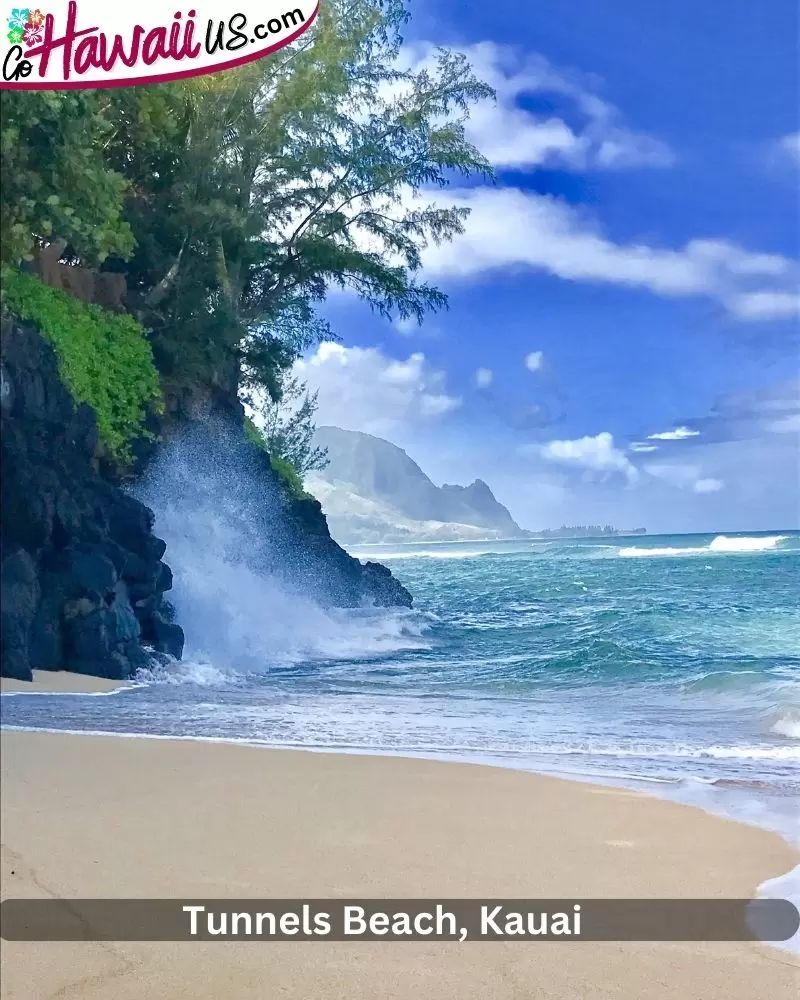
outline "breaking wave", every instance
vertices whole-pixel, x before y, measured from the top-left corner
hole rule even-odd
[[[716,553],[751,553],[774,550],[788,537],[783,535],[747,537],[741,537],[718,535],[708,545],[700,546],[668,547],[626,547],[619,550],[618,555],[627,558],[663,556],[680,556]]]
[[[279,541],[286,515],[279,499],[264,494],[263,484],[249,473],[245,459],[237,470],[239,481],[232,485],[204,449],[185,439],[165,449],[140,490],[139,497],[156,511],[159,535],[166,540],[169,563],[173,571],[174,589],[169,595],[188,638],[183,664],[169,664],[150,678],[212,685],[234,673],[263,673],[271,669],[309,661],[358,660],[410,649],[428,648],[424,636],[428,623],[424,615],[407,609],[367,607],[344,609],[327,607],[278,576],[258,554],[263,545],[256,533],[247,506],[256,494]],[[283,559],[289,562],[300,555],[278,544]]]
[[[775,721],[771,727],[771,732],[777,735],[792,739],[800,740],[800,717],[781,717]]]
[[[732,537],[721,535],[714,538],[708,547],[710,551],[735,552],[751,552],[771,550],[777,547],[780,542],[785,541],[787,536],[781,535],[757,537]]]

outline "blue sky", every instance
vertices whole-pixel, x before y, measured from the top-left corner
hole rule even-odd
[[[723,531],[796,527],[800,522],[800,338],[798,334],[798,14],[792,0],[715,0],[646,5],[628,0],[540,0],[527,6],[513,0],[474,5],[438,0],[415,5],[406,37],[408,62],[420,66],[437,43],[465,50],[479,75],[498,90],[497,104],[476,109],[469,125],[471,138],[496,166],[496,185],[458,187],[436,201],[471,207],[465,236],[424,256],[426,275],[448,293],[451,307],[418,327],[379,319],[351,298],[334,296],[326,307],[342,345],[325,345],[297,369],[320,394],[319,421],[377,433],[404,447],[437,482],[485,479],[524,527],[606,522],[658,531]]]

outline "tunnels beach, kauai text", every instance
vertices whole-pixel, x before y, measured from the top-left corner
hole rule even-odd
[[[230,912],[209,910],[203,905],[183,906],[189,920],[189,933],[193,937],[206,933],[215,937],[241,937],[280,938],[301,935],[308,937],[327,937],[332,935],[336,925],[344,938],[359,937],[399,939],[422,939],[432,937],[464,941],[471,937],[488,938],[581,936],[581,907],[576,903],[569,912],[522,911],[506,909],[502,904],[479,906],[477,924],[471,927],[459,922],[455,914],[438,903],[431,910],[408,911],[391,911],[372,910],[368,913],[364,907],[344,904],[339,911],[316,911],[306,903],[296,911]]]

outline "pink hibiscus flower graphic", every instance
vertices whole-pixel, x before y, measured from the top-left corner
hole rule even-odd
[[[43,34],[41,26],[30,22],[26,24],[24,31],[24,42],[26,46],[34,46],[40,44],[43,39]]]

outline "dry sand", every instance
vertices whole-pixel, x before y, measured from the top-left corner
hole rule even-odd
[[[128,686],[126,681],[111,680],[65,671],[53,671],[33,670],[33,682],[21,681],[8,678],[0,678],[0,692],[47,693],[107,693]]]
[[[761,881],[785,872],[796,863],[795,853],[775,835],[642,795],[495,768],[400,759],[316,754],[214,744],[7,732],[2,738],[2,897],[341,897],[517,898],[750,896]],[[800,964],[789,954],[756,944],[544,943],[284,943],[226,942],[207,943],[3,943],[2,996],[11,1000],[213,1000],[417,1000],[511,1000],[623,998],[634,1000],[786,1000],[797,995]]]

